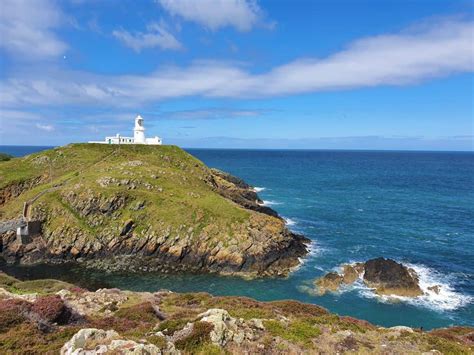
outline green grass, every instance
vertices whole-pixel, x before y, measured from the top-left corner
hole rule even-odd
[[[133,219],[137,234],[150,226],[157,234],[170,227],[172,235],[180,235],[192,225],[195,239],[203,233],[211,234],[216,243],[221,240],[225,246],[231,238],[238,238],[234,232],[235,226],[245,223],[249,218],[251,213],[214,192],[205,180],[209,175],[209,170],[202,162],[175,146],[114,146],[94,144],[72,144],[67,146],[32,154],[23,158],[16,158],[0,165],[0,189],[42,176],[43,183],[23,192],[20,196],[0,206],[0,215],[3,219],[16,218],[21,212],[24,202],[31,199],[52,186],[63,184],[60,188],[46,193],[33,204],[33,211],[41,205],[50,217],[45,227],[51,231],[73,225],[92,237],[99,236],[101,230],[108,229],[117,230],[126,219]],[[91,225],[90,220],[93,216],[82,216],[81,212],[66,202],[63,196],[73,190],[88,199],[88,192],[95,198],[105,198],[123,193],[127,198],[127,206],[119,211],[120,219],[105,218],[99,229]],[[98,179],[106,176],[120,180],[125,179],[136,180],[137,189],[128,190],[122,186],[112,186],[102,187],[97,183]],[[144,210],[135,211],[129,208],[137,200],[147,201]],[[145,189],[144,184],[151,184],[163,192]],[[133,167],[126,165],[131,161],[139,160],[143,164]],[[49,177],[50,165],[52,169],[53,180],[51,184]],[[78,190],[74,186],[81,186]]]
[[[312,343],[313,339],[321,335],[321,331],[313,322],[305,320],[299,320],[299,319],[290,322],[288,326],[286,326],[282,323],[278,321],[274,320],[268,320],[264,321],[264,325],[267,331],[271,333],[274,336],[278,336],[291,342],[294,342],[306,347],[312,347]]]
[[[0,272],[0,287],[5,288],[7,291],[18,294],[23,294],[36,293],[40,295],[44,295],[53,294],[63,289],[68,289],[74,286],[73,285],[62,281],[50,279],[33,280],[21,281],[14,278],[10,276]]]

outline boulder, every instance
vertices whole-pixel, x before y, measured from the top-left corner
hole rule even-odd
[[[78,331],[61,349],[61,355],[75,355],[98,354],[117,354],[150,355],[161,355],[162,353],[158,347],[152,344],[142,343],[138,343],[132,340],[120,339],[118,333],[113,330],[106,331],[101,329],[90,328],[86,328]]]
[[[344,279],[341,275],[335,272],[332,272],[328,273],[314,282],[317,288],[317,292],[321,295],[322,295],[329,291],[334,292],[338,290],[342,283]]]
[[[354,266],[350,265],[344,265],[343,270],[343,282],[346,284],[351,284],[355,282],[359,277],[359,273]]]
[[[213,325],[213,329],[210,333],[211,340],[215,345],[224,346],[230,342],[240,344],[247,340],[251,341],[259,338],[261,334],[265,329],[263,322],[259,319],[253,319],[246,321],[242,319],[238,319],[231,317],[227,310],[214,308],[208,310],[197,317],[200,321],[209,323]]]
[[[381,258],[372,259],[365,262],[364,269],[364,275],[363,280],[367,286],[375,288],[376,293],[383,295],[397,295],[402,296],[415,297],[424,294],[418,284],[418,277],[415,271],[393,260],[380,257]]]
[[[113,339],[119,337],[118,333],[113,330],[106,331],[101,329],[89,328],[79,330],[73,337],[61,348],[61,355],[73,355],[85,354],[84,348],[86,348],[88,344],[93,343],[91,342],[97,343],[109,341],[109,342]]]

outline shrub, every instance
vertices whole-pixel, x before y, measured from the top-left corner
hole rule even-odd
[[[457,355],[470,354],[467,350],[455,342],[446,339],[433,336],[428,337],[429,350],[434,349],[439,351],[444,354],[449,355]]]
[[[125,318],[129,320],[140,322],[144,322],[153,323],[157,321],[157,317],[154,308],[150,302],[146,302],[135,305],[129,307],[121,308],[115,312],[115,316],[119,318]]]
[[[158,330],[163,332],[166,335],[173,335],[175,331],[182,329],[189,321],[188,319],[169,319],[160,323],[158,327]]]
[[[139,326],[139,322],[131,320],[125,318],[111,317],[104,317],[106,318],[95,319],[89,320],[90,327],[101,329],[113,329],[120,333],[127,332],[131,330],[137,329]]]
[[[372,330],[377,328],[376,327],[370,323],[364,320],[360,320],[349,316],[342,316],[339,323],[340,329],[345,330],[351,330],[351,331],[364,333],[368,330]]]
[[[30,280],[18,282],[13,285],[15,293],[36,293],[44,295],[56,293],[62,289],[69,289],[72,285],[68,283],[62,281],[49,279],[42,279],[38,280]]]
[[[3,286],[11,286],[15,283],[20,281],[18,280],[13,277],[8,275],[3,272],[0,272],[0,285]]]
[[[270,320],[268,321],[264,321],[264,325],[268,332],[274,336],[278,336],[291,342],[295,342],[307,346],[312,346],[312,339],[320,335],[322,331],[317,327],[310,321],[298,320],[291,322],[287,327],[280,322],[275,320]]]
[[[0,332],[4,332],[12,327],[21,323],[26,320],[26,314],[31,307],[29,303],[25,301],[17,299],[8,299],[0,301]]]
[[[193,352],[199,347],[203,344],[210,341],[210,333],[213,329],[213,325],[207,322],[202,321],[194,322],[193,329],[191,334],[184,338],[176,341],[175,345],[178,349],[183,350],[190,352]]]
[[[270,304],[277,308],[286,315],[297,316],[320,316],[325,315],[329,313],[327,310],[322,307],[315,305],[308,304],[297,301],[291,300],[285,300],[279,301],[270,302]]]
[[[161,349],[162,349],[166,348],[167,344],[167,341],[165,337],[157,335],[153,335],[145,339],[148,341],[148,342],[156,346]]]
[[[56,295],[51,295],[47,296],[43,296],[38,298],[33,305],[32,312],[38,316],[42,320],[52,323],[67,324],[71,315],[69,310],[64,303],[60,297]]]

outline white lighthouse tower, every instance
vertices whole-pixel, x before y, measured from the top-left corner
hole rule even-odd
[[[139,115],[137,115],[135,119],[134,134],[134,143],[137,144],[144,144],[146,143],[145,134],[145,129],[143,123],[143,118]]]

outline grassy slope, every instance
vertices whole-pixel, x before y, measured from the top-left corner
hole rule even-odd
[[[63,195],[79,184],[78,194],[87,191],[105,198],[121,194],[126,194],[129,208],[122,209],[118,220],[110,219],[104,221],[111,226],[101,224],[100,229],[108,228],[117,229],[126,219],[132,219],[137,222],[136,231],[150,227],[158,231],[164,228],[178,229],[193,226],[196,233],[210,225],[230,237],[232,233],[232,225],[240,223],[249,218],[249,212],[213,192],[203,179],[210,173],[202,162],[175,146],[126,146],[87,144],[75,144],[14,159],[0,164],[0,190],[6,186],[42,176],[44,182],[0,207],[0,219],[16,218],[20,213],[24,202],[32,198],[42,191],[64,182],[64,186],[43,195],[32,205],[45,207],[54,218],[49,220],[48,229],[53,230],[67,226],[80,228],[94,238],[98,229],[90,221],[79,215],[76,210],[65,201]],[[113,186],[101,187],[96,181],[105,176],[117,179],[130,179],[139,181],[139,185],[136,189],[127,191],[123,186]],[[146,209],[139,211],[132,211],[131,207],[139,201],[146,201]],[[147,183],[163,191],[148,190],[142,186]],[[128,166],[129,162],[138,160],[143,164],[136,166]],[[52,184],[50,180],[50,166],[52,173]]]

